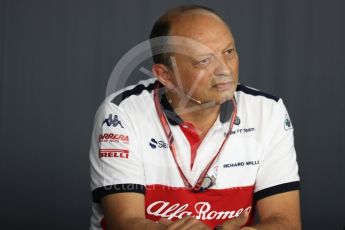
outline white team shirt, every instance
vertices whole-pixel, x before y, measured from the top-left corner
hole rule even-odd
[[[140,82],[136,85],[129,86],[107,97],[96,113],[90,148],[91,176],[91,187],[93,199],[93,206],[90,229],[105,229],[103,213],[99,202],[105,195],[120,192],[136,192],[145,194],[146,219],[158,220],[163,217],[173,220],[179,219],[186,215],[191,215],[212,227],[219,225],[226,220],[236,217],[245,210],[251,210],[256,200],[278,193],[299,189],[299,180],[293,136],[293,128],[287,112],[282,100],[273,96],[239,84],[234,95],[237,102],[237,117],[230,136],[220,154],[207,173],[215,178],[215,184],[204,192],[196,193],[186,189],[171,152],[169,148],[169,144],[155,107],[153,95],[153,90],[156,83],[155,79],[149,79]],[[177,150],[177,161],[183,173],[191,184],[195,184],[201,173],[217,152],[230,125],[231,108],[225,102],[222,106],[220,115],[197,149],[195,160],[191,169],[191,145],[181,128],[184,124],[172,109],[165,96],[160,94],[160,104],[166,116],[174,138],[174,143]]]

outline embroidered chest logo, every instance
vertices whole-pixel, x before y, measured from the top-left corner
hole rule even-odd
[[[291,121],[288,115],[289,114],[285,114],[284,125],[284,129],[287,130],[294,128],[292,126],[292,125]]]
[[[235,128],[231,131],[231,135],[240,134],[245,134],[250,133],[255,131],[255,128],[253,127],[251,128],[239,128],[235,129]],[[241,124],[241,120],[239,116],[236,116],[234,123],[237,127],[238,126]],[[226,132],[225,131],[224,136],[226,136]]]
[[[240,123],[240,119],[237,115],[234,122],[235,125],[239,125]]]
[[[259,164],[259,160],[255,161],[245,161],[232,163],[228,163],[223,165],[223,168],[230,168],[237,167],[250,166],[254,166]]]
[[[150,142],[149,143],[149,144],[152,149],[156,149],[157,147],[160,148],[167,148],[169,147],[167,143],[163,141],[162,140],[158,141],[154,138],[151,138]]]
[[[102,126],[105,124],[110,127],[110,126],[117,127],[118,125],[122,128],[124,128],[120,120],[119,120],[117,115],[115,115],[109,114],[108,118],[107,118],[103,121]]]

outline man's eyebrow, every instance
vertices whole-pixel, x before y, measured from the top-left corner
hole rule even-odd
[[[215,54],[211,53],[205,53],[203,54],[199,54],[195,55],[195,57],[199,57],[208,56],[212,56]]]
[[[231,46],[233,45],[233,42],[230,42],[223,50],[223,52]]]
[[[208,56],[212,56],[215,54],[213,53],[206,53],[202,54],[198,54],[194,56],[196,57]],[[227,49],[234,44],[233,43],[232,41],[221,51],[223,52],[227,51],[225,50]]]

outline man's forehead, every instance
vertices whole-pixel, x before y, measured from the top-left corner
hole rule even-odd
[[[170,23],[170,35],[178,36],[183,35],[188,35],[192,36],[194,34],[198,33],[198,28],[201,32],[204,30],[211,29],[214,27],[223,27],[224,29],[228,29],[228,27],[224,21],[216,15],[210,12],[203,10],[196,10],[182,13],[171,18]]]
[[[234,43],[233,38],[231,32],[225,22],[216,15],[210,12],[204,11],[198,11],[184,14],[177,18],[172,20],[171,29],[169,35],[174,36],[184,37],[197,42],[186,42],[185,47],[193,50],[196,49],[205,51],[206,46],[210,49],[222,49],[230,43]]]
[[[171,51],[174,52],[182,53],[194,55],[201,55],[212,54],[216,52],[222,51],[227,48],[234,44],[232,40],[221,39],[217,39],[217,41],[212,42],[213,44],[209,42],[206,44],[196,40],[184,37],[178,36],[171,36],[169,40],[169,44],[171,48]]]

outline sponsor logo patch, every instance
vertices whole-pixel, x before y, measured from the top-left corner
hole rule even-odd
[[[109,128],[110,126],[117,127],[118,125],[122,128],[124,128],[121,122],[118,117],[118,115],[109,114],[108,118],[107,118],[103,121],[102,126],[103,127],[105,123]]]
[[[156,149],[157,147],[160,148],[168,148],[168,144],[165,142],[161,140],[159,141],[155,140],[157,139],[151,138],[150,142],[149,143],[149,144],[152,149]]]
[[[250,133],[255,132],[255,128],[239,128],[231,131],[231,135],[240,134],[246,134]],[[228,133],[224,132],[224,136],[226,136],[226,134]]]
[[[291,121],[288,115],[289,114],[285,114],[284,125],[284,129],[287,130],[294,128],[292,126],[292,125]]]
[[[119,143],[121,142],[127,144],[129,143],[129,139],[128,135],[119,134],[111,133],[103,133],[105,134],[100,134],[98,140],[99,138],[99,142],[114,142]]]
[[[240,119],[237,115],[234,122],[235,125],[239,125],[240,123]]]
[[[146,217],[154,221],[159,221],[160,218],[166,218],[173,221],[180,219],[187,215],[203,221],[206,224],[213,230],[215,226],[220,225],[226,220],[234,218],[241,214],[244,210],[251,211],[251,208],[253,199],[254,185],[240,187],[236,187],[220,189],[210,189],[203,193],[198,193],[198,198],[196,199],[194,194],[188,189],[184,187],[174,187],[158,184],[146,185],[146,198],[145,196]],[[240,197],[240,199],[234,199],[234,197]]]
[[[193,208],[194,212],[188,210],[190,204],[179,204],[181,203],[172,204],[166,201],[156,201],[147,207],[146,211],[149,215],[161,217],[166,218],[170,220],[176,217],[180,219],[185,216],[189,215],[199,220],[211,220],[215,219],[218,220],[222,220],[234,218],[240,215],[244,210],[251,212],[251,206],[245,208],[241,208],[233,210],[216,211],[212,209],[210,202],[201,202],[195,203]]]
[[[129,150],[125,149],[99,149],[99,158],[124,158],[128,159],[129,155]]]
[[[224,164],[223,167],[224,168],[241,167],[244,166],[251,166],[258,165],[259,163],[258,159],[257,161],[247,161],[232,163]]]

